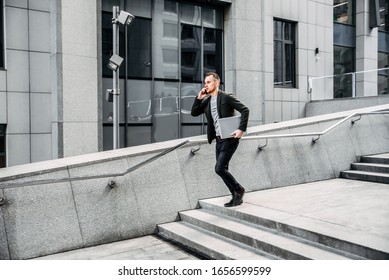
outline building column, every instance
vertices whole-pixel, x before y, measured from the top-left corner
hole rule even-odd
[[[98,111],[99,106],[98,79],[98,61],[97,56],[98,48],[97,31],[98,27],[97,6],[99,1],[91,0],[56,0],[51,2],[51,63],[52,85],[52,130],[53,158],[59,158],[96,152],[98,151],[99,134]]]
[[[254,0],[234,0],[230,6],[226,8],[224,29],[225,35],[225,86],[227,92],[232,92],[244,103],[250,106],[250,113],[249,126],[263,124],[263,79],[264,75],[263,70],[263,59],[262,55],[263,51],[262,16],[262,1]]]
[[[369,0],[364,0],[360,1],[356,1],[356,71],[364,71],[378,68],[378,32],[377,28],[370,29],[369,24]],[[377,95],[377,72],[375,71],[365,73],[360,73],[356,75],[356,97],[367,96],[373,96]]]

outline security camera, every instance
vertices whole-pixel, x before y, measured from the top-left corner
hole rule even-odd
[[[123,58],[115,54],[114,55],[113,54],[109,60],[108,66],[111,70],[116,71],[117,71],[123,61]]]
[[[130,25],[135,17],[131,14],[125,11],[120,11],[120,13],[117,20],[122,24],[125,25]]]

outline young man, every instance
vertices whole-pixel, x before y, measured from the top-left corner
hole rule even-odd
[[[230,161],[239,144],[239,140],[246,130],[249,116],[249,109],[234,96],[219,90],[220,80],[218,74],[211,72],[206,74],[205,79],[205,86],[198,94],[193,104],[191,114],[193,116],[198,116],[205,113],[208,122],[207,129],[207,136],[209,144],[216,138],[216,160],[215,171],[222,179],[232,194],[232,199],[223,206],[230,207],[240,205],[243,201],[245,190],[236,180],[228,170],[229,161]],[[239,111],[241,115],[241,121],[238,129],[231,134],[232,138],[220,139],[220,133],[219,118],[224,118],[233,116],[235,110]]]

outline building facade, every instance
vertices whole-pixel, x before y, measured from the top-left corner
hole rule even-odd
[[[221,75],[223,89],[234,94],[251,108],[249,125],[253,126],[305,117],[305,106],[312,98],[307,81],[309,77],[331,77],[315,80],[315,98],[328,99],[357,96],[373,96],[388,93],[387,70],[360,73],[355,79],[356,90],[352,91],[353,77],[348,73],[387,67],[389,58],[388,23],[388,1],[384,0],[207,0],[188,1],[166,0],[0,0],[0,167],[10,166],[113,149],[113,106],[106,94],[107,89],[112,89],[112,71],[107,66],[112,53],[112,7],[116,6],[134,15],[135,19],[130,26],[119,26],[119,54],[124,60],[119,70],[119,128],[120,148],[204,134],[205,122],[203,117],[190,117],[190,110],[193,100],[202,86],[204,74],[209,71],[216,71]]]

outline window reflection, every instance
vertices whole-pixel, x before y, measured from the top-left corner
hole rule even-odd
[[[335,73],[334,82],[334,98],[352,97],[352,74],[346,74],[354,71],[354,48],[343,47],[339,46],[334,46],[334,75]]]
[[[333,9],[334,21],[339,23],[348,24],[354,24],[354,11],[353,13],[354,7],[354,0],[334,0],[333,3]]]
[[[154,83],[154,118],[153,122],[154,126],[153,137],[153,141],[162,141],[179,138],[178,129],[179,125],[179,97],[178,82],[158,82],[160,81]]]
[[[153,67],[154,77],[158,78],[177,79],[179,78],[179,30],[177,9],[178,5],[175,1],[160,0],[155,2],[155,15],[152,21],[153,43]]]
[[[181,23],[189,24],[194,25],[201,26],[201,7],[197,6],[182,4],[180,5],[181,15]]]
[[[387,0],[379,0],[380,14],[380,19],[381,25],[379,28],[380,32],[381,31],[389,32],[389,10],[388,12],[389,6],[389,1]]]
[[[128,75],[132,77],[137,77],[150,78],[151,76],[151,21],[147,19],[143,19],[137,18],[128,30]]]
[[[388,76],[389,78],[389,70],[382,70],[378,71],[378,95],[389,94],[389,81]],[[384,68],[388,68],[389,66],[389,54],[380,52],[378,54],[378,67],[379,69]]]
[[[201,77],[201,27],[192,26],[184,24],[181,31],[181,75],[182,81],[197,81],[201,82],[202,78]]]
[[[122,93],[119,97],[119,105],[120,139],[121,145],[130,146],[191,136],[205,133],[202,116],[194,118],[189,114],[194,100],[202,86],[203,74],[209,71],[214,71],[222,75],[223,65],[223,8],[205,6],[200,6],[175,0],[139,0],[133,1],[121,0],[119,6],[127,9],[137,17],[132,25],[126,29],[120,25],[120,48],[119,55],[127,61],[127,78],[125,71],[125,62],[120,68],[120,88]],[[112,87],[112,71],[106,67],[112,52],[112,9],[103,8],[102,17],[102,55],[103,93],[105,97],[105,90]],[[103,99],[104,150],[112,148],[112,104]],[[102,0],[102,6],[107,7],[118,0]]]
[[[152,120],[152,112],[151,85],[152,87],[151,81],[141,80],[128,80],[127,85],[127,102],[126,106],[127,112],[127,121],[130,123],[150,123]]]
[[[223,80],[222,73],[222,31],[218,30],[206,28],[204,30],[204,73],[210,72],[214,72],[219,73],[221,80]]]

